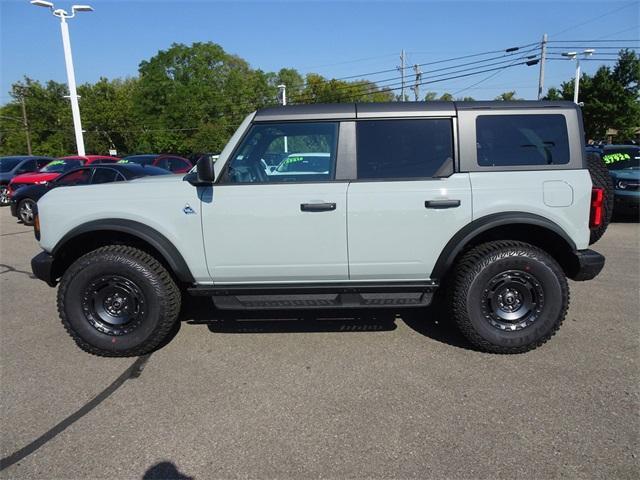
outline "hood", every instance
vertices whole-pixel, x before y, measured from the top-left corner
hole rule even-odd
[[[48,182],[58,177],[61,174],[57,172],[39,173],[41,172],[34,172],[30,173],[27,173],[16,176],[11,180],[11,183],[21,183],[34,184],[42,182]]]

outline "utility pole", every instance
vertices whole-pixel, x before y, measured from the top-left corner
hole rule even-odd
[[[405,101],[405,52],[403,48],[401,52],[400,59],[401,63],[399,67],[397,67],[401,74],[401,90],[400,101]]]
[[[547,34],[545,33],[542,38],[541,47],[540,66],[539,75],[538,96],[538,100],[540,100],[542,96],[544,87],[544,79],[545,69],[546,53],[548,38]]]
[[[31,156],[32,154],[32,149],[31,144],[29,127],[27,117],[24,93],[23,91],[21,94],[22,118],[26,136],[27,148],[28,155]]]
[[[414,68],[415,76],[415,80],[413,89],[414,93],[414,98],[416,102],[419,101],[420,95],[420,84],[422,77],[422,72],[419,65],[415,64],[413,68]]]

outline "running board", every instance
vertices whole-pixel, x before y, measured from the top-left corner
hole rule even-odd
[[[402,283],[322,284],[291,285],[293,284],[204,286],[195,287],[188,290],[190,294],[198,296],[211,296],[216,307],[220,309],[247,310],[290,309],[342,309],[347,308],[422,307],[430,305],[437,286],[435,282],[406,282]]]

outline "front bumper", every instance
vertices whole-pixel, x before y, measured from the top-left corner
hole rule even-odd
[[[614,208],[618,207],[616,208],[627,210],[636,210],[640,208],[640,191],[622,191],[616,190],[614,197]]]
[[[47,252],[43,251],[31,259],[31,266],[34,276],[41,280],[45,281],[50,287],[55,287],[57,282],[53,272],[54,257]]]
[[[570,278],[575,281],[584,281],[594,279],[602,270],[605,263],[605,257],[602,255],[592,250],[588,249],[586,250],[579,250],[575,252],[575,256],[576,264],[574,270]]]

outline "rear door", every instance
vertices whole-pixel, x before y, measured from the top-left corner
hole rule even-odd
[[[350,280],[420,280],[429,279],[437,258],[453,235],[470,221],[472,213],[470,180],[467,173],[454,173],[455,157],[454,118],[441,118],[381,119],[361,120],[357,121],[357,179],[348,186],[348,245]]]

